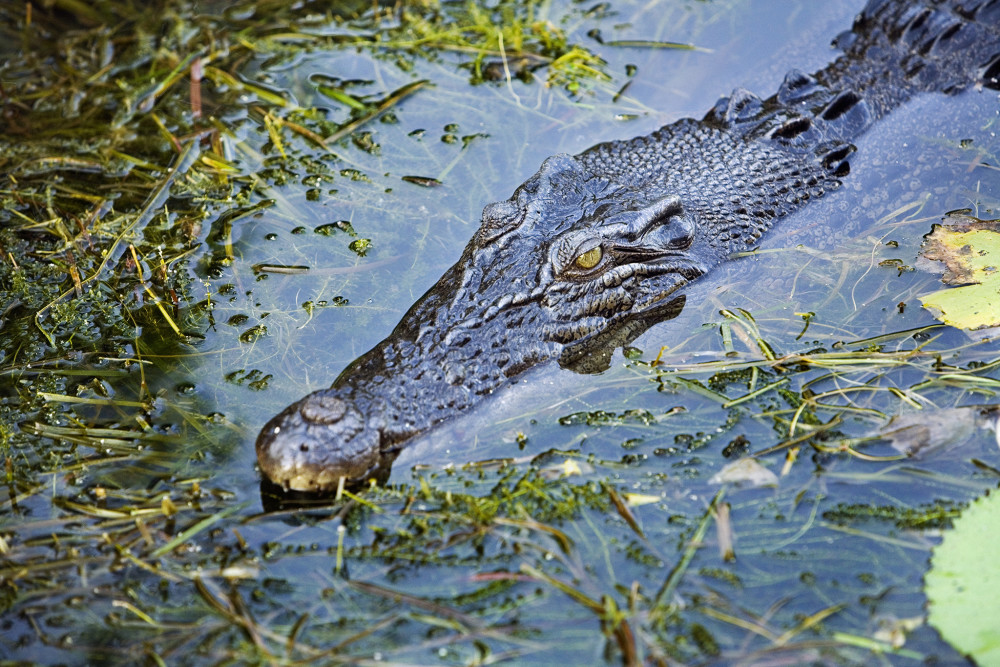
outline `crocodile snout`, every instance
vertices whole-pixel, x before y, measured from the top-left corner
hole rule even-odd
[[[358,409],[349,398],[339,395],[336,390],[328,389],[315,392],[289,407],[267,423],[258,436],[256,448],[259,465],[264,475],[287,490],[320,492],[335,489],[343,476],[349,479],[362,479],[379,464],[380,434],[377,428],[370,427]]]

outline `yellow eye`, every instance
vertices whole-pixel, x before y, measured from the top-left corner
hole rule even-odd
[[[587,270],[594,267],[602,260],[602,248],[598,246],[581,254],[575,260],[576,267]]]

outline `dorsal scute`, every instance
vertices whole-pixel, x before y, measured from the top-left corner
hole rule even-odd
[[[982,68],[978,75],[980,80],[985,87],[995,90],[1000,90],[1000,53],[998,53],[987,63]]]
[[[954,5],[957,11],[967,18],[979,21],[987,21],[991,19],[995,21],[1000,21],[1000,0],[954,0],[952,4]]]
[[[737,88],[729,97],[723,117],[729,126],[756,120],[763,111],[763,101],[751,92],[743,88]]]
[[[814,77],[797,69],[792,69],[786,75],[776,94],[776,98],[780,104],[789,106],[808,101],[825,89]]]
[[[989,88],[1000,86],[990,69],[1000,55],[1000,0],[911,0],[904,2],[889,0],[870,0],[856,19],[852,32],[838,38],[835,45],[846,53],[848,61],[881,62],[884,66],[884,76],[877,80],[862,68],[849,67],[831,68],[826,82],[833,87],[854,88],[866,92],[869,87],[878,91],[873,97],[873,111],[880,117],[916,92],[937,92],[956,94],[977,83]]]
[[[1000,0],[987,0],[979,6],[976,12],[976,20],[982,22],[994,24],[1000,23]]]

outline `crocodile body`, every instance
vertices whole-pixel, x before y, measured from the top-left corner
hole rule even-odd
[[[592,371],[608,366],[610,353],[654,324],[676,315],[684,302],[683,287],[736,253],[753,247],[776,222],[837,187],[849,174],[853,142],[880,118],[920,92],[952,94],[974,87],[1000,90],[1000,0],[871,0],[850,29],[835,40],[843,55],[817,74],[790,71],[775,96],[763,100],[741,89],[723,99],[700,120],[684,119],[643,137],[600,144],[575,156],[554,155],[507,200],[485,206],[481,225],[458,262],[408,311],[391,335],[347,367],[330,388],[310,394],[272,419],[257,437],[257,455],[263,474],[288,490],[321,491],[335,487],[341,478],[361,479],[387,467],[410,438],[486,399],[535,365],[552,359],[574,369]]]

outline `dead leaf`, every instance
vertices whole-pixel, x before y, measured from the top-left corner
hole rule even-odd
[[[920,297],[923,305],[939,319],[949,325],[968,330],[975,330],[1000,326],[1000,220],[981,220],[962,213],[953,213],[945,218],[945,224],[934,225],[931,232],[925,236],[917,267],[923,270],[942,273],[942,283],[962,286],[936,291]]]

